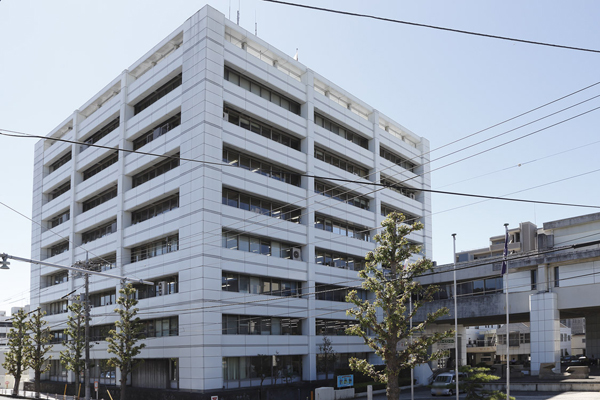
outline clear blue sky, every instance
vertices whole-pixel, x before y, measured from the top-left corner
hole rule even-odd
[[[226,15],[234,19],[241,3],[241,26],[253,32],[256,19],[259,37],[292,56],[298,47],[300,61],[430,141],[432,149],[488,127],[600,80],[600,54],[522,44],[295,8],[254,0],[207,1]],[[205,3],[179,0],[163,1],[86,1],[4,0],[0,2],[0,128],[35,134],[46,134],[201,7]],[[327,0],[295,0],[300,3],[459,29],[600,50],[598,19],[600,2],[518,1],[490,2],[473,1]],[[486,153],[432,172],[433,189],[502,196],[595,170],[598,166],[600,111],[596,111]],[[524,220],[538,223],[596,211],[592,209],[489,201],[476,204],[477,200],[455,196],[433,195],[433,258],[442,264],[452,261],[452,233],[457,233],[457,251],[488,246],[488,237],[502,233],[505,221],[514,227]],[[0,137],[0,201],[30,216],[34,140]],[[514,194],[520,198],[594,205],[598,203],[598,172]],[[27,257],[30,253],[31,222],[0,205],[0,251]],[[0,311],[29,301],[29,265],[13,261],[11,271],[0,271]],[[533,114],[432,153],[433,159],[600,94],[600,85]],[[597,99],[473,148],[432,163],[433,169],[599,106]]]

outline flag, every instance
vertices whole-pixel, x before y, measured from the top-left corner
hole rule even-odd
[[[294,57],[293,56],[294,60],[298,61],[298,47],[296,50],[296,53]]]
[[[503,255],[503,260],[502,264],[501,275],[504,275],[507,271],[507,265],[508,245],[508,237],[509,239],[508,233],[508,229],[504,229],[506,230],[505,235],[505,241]]]

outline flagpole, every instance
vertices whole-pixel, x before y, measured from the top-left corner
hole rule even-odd
[[[508,251],[508,223],[505,223],[505,244],[504,248],[503,257],[502,274],[505,275],[505,290],[506,312],[506,344],[507,348],[506,353],[507,364],[506,369],[506,399],[510,400],[510,341],[509,318],[509,298],[508,263],[507,259]]]
[[[452,234],[453,240],[453,262],[454,266],[453,271],[453,287],[454,309],[454,328],[455,360],[455,364],[456,400],[459,400],[459,384],[458,363],[459,355],[458,340],[458,336],[457,311],[458,313],[457,304],[457,293],[456,270],[456,233]]]

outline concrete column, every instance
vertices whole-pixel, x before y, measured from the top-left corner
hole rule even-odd
[[[600,358],[600,315],[596,314],[588,314],[585,319],[586,327],[586,355],[589,357]]]
[[[538,292],[546,292],[549,290],[548,281],[547,270],[548,272],[547,264],[540,264],[542,265],[538,265],[537,272],[537,288]]]
[[[554,363],[556,367],[560,368],[560,327],[559,312],[557,306],[557,293],[539,293],[530,295],[529,299],[530,307],[531,339],[531,375],[539,375],[540,363]]]

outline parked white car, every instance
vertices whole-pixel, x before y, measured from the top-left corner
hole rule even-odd
[[[455,386],[456,382],[455,377],[455,372],[440,373],[434,380],[432,384],[431,391],[431,396],[442,395],[451,395],[455,394]],[[464,374],[459,372],[459,382],[462,377],[467,376]]]

